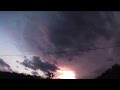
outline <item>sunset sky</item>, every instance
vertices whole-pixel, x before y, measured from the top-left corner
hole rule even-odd
[[[96,77],[116,63],[120,64],[120,47],[115,47],[120,45],[120,12],[116,11],[60,11],[0,11],[0,70],[5,71],[14,71],[20,73],[26,73],[30,74],[37,73],[40,75],[44,75],[45,72],[50,71],[55,73],[55,78],[61,78],[65,79],[69,78],[76,79],[80,78],[81,79],[94,78]]]

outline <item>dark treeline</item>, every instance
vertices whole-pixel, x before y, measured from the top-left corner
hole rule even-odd
[[[0,79],[53,79],[54,75],[53,73],[47,72],[46,74],[46,78],[41,76],[37,76],[33,75],[35,76],[21,73],[9,72],[4,72],[0,71]],[[120,79],[120,65],[116,64],[114,65],[109,69],[104,72],[99,76],[96,78],[94,79]]]
[[[106,70],[103,74],[102,72],[102,75],[99,76],[95,79],[120,79],[120,65],[117,64],[113,65],[110,69]]]
[[[47,75],[46,78],[45,78],[41,76],[35,76],[34,74],[34,76],[26,74],[19,73],[11,72],[4,72],[0,71],[0,79],[52,79],[53,75],[53,74],[48,72],[46,75]]]

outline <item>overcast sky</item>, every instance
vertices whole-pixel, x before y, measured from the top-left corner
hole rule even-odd
[[[120,63],[119,59],[120,54],[119,47],[113,48],[106,48],[109,47],[115,47],[116,45],[120,46],[120,39],[119,41],[120,35],[120,12],[104,11],[30,11],[32,12],[24,11],[13,11],[5,12],[1,11],[0,14],[0,58],[6,63],[5,67],[9,67],[10,68],[14,71],[28,73],[30,74],[33,71],[35,71],[42,75],[41,71],[45,72],[51,70],[49,71],[55,72],[61,68],[59,67],[68,68],[71,70],[75,71],[77,79],[78,78],[93,78],[100,74],[115,63]],[[96,48],[105,48],[107,49],[102,49],[92,50],[86,51],[89,49],[94,49]],[[82,52],[77,52],[80,51]],[[4,63],[0,64],[1,65]]]

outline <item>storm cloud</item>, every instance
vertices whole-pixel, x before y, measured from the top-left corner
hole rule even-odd
[[[4,67],[10,67],[8,64],[3,61],[3,59],[0,59],[0,65]]]
[[[32,55],[36,56],[38,55],[40,57],[34,57],[31,59],[27,59],[22,62],[23,65],[30,68],[34,70],[40,69],[45,72],[51,70],[51,71],[55,71],[57,70],[59,66],[64,66],[74,70],[77,74],[79,78],[83,78],[91,76],[91,72],[95,72],[96,73],[104,71],[105,68],[109,68],[111,66],[115,63],[120,63],[119,58],[120,60],[120,47],[114,47],[116,46],[120,46],[120,12],[116,11],[38,11],[32,12],[9,12],[0,14],[2,22],[0,22],[0,26],[5,27],[5,30],[1,29],[4,34],[4,36],[2,32],[2,36],[8,37],[10,39],[8,36],[11,36],[14,43],[19,51],[24,54]],[[6,46],[9,48],[10,45]],[[14,47],[10,49],[13,50]],[[108,47],[112,47],[113,48],[108,48]],[[4,47],[5,49],[6,51],[6,47]],[[0,39],[3,40],[3,38]]]
[[[32,69],[35,70],[39,69],[45,72],[51,71],[54,72],[59,69],[56,65],[48,63],[49,62],[42,62],[40,59],[40,57],[34,56],[32,60],[28,60],[28,59],[25,60],[20,64],[24,65],[24,66]]]
[[[61,18],[64,18],[64,20],[58,20],[57,25],[51,27],[50,30],[51,30],[49,35],[50,39],[50,40],[54,45],[55,46],[57,51],[64,51],[66,49],[79,50],[86,49],[90,48],[95,47],[94,43],[96,39],[100,37],[104,37],[104,38],[109,40],[111,38],[111,34],[112,34],[110,30],[106,28],[106,24],[107,20],[106,20],[101,16],[100,12],[76,12],[72,11],[74,12],[62,12],[62,14]],[[110,15],[106,18],[109,18],[112,14],[113,13],[107,15]],[[110,23],[111,25],[112,21],[112,19]]]
[[[35,53],[46,52],[54,53],[58,53],[58,55],[56,55],[61,57],[60,53],[64,53],[71,51],[86,50],[84,49],[94,48],[96,47],[96,43],[95,45],[96,40],[100,38],[101,37],[105,39],[105,40],[109,40],[113,37],[115,36],[115,32],[112,30],[117,28],[115,22],[116,24],[114,17],[114,12],[109,12],[91,11],[56,11],[52,12],[42,12],[38,13],[38,15],[35,14],[28,17],[28,23],[26,23],[26,29],[24,32],[24,37],[27,43],[34,46],[33,48],[29,48]],[[72,54],[74,54],[73,52]],[[42,17],[44,18],[41,18]]]
[[[114,47],[119,44],[120,24],[119,16],[120,18],[120,12],[116,12],[92,11],[53,11],[51,12],[37,12],[40,14],[29,15],[29,17],[27,17],[28,21],[28,23],[26,23],[26,27],[24,33],[24,39],[25,39],[28,46],[27,48],[33,52],[31,53],[40,54],[42,57],[42,53],[46,55],[45,61],[46,60],[52,63],[53,59],[59,64],[63,62],[62,64],[66,66],[66,63],[68,63],[67,65],[71,67],[71,66],[79,68],[83,67],[84,68],[86,72],[82,73],[90,72],[95,68],[102,66],[104,64],[106,64],[105,68],[106,67],[110,67],[113,63],[117,62],[118,63],[120,51],[119,53],[119,47],[115,48],[108,48],[108,49],[105,47]],[[110,65],[108,61],[109,57],[114,59]],[[76,72],[78,72],[78,74],[82,72],[80,70],[75,68]],[[69,65],[69,61],[73,61],[72,64],[74,61],[74,64]],[[96,48],[106,48],[101,50],[97,50]],[[91,67],[93,69],[88,69]],[[91,48],[92,49],[94,50],[92,52]],[[85,59],[80,59],[83,58]],[[85,65],[87,64],[88,66]]]
[[[5,62],[4,61],[4,60],[0,58],[0,70],[3,71],[7,71],[11,72],[12,71],[9,65]]]

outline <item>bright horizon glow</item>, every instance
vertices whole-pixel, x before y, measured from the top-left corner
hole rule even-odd
[[[56,78],[65,79],[76,79],[76,77],[74,76],[76,76],[74,71],[66,70],[59,70],[58,72],[61,74]]]

